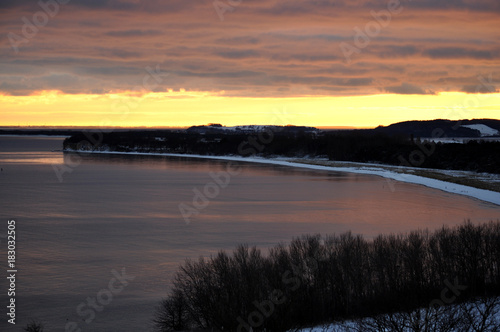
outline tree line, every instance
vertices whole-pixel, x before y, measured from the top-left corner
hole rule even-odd
[[[283,331],[361,317],[379,317],[383,314],[397,314],[414,312],[418,308],[441,310],[451,304],[459,304],[478,297],[489,298],[500,294],[500,221],[477,225],[468,222],[452,228],[444,227],[433,232],[421,230],[403,234],[379,235],[370,241],[350,232],[323,237],[319,235],[306,235],[294,239],[288,244],[280,244],[270,249],[266,255],[258,248],[241,245],[230,254],[223,251],[212,257],[186,261],[179,269],[174,278],[168,297],[161,302],[155,314],[156,331],[179,331],[195,329],[217,331]],[[376,324],[377,320],[365,321],[365,324]]]
[[[258,156],[269,157],[277,156],[294,157],[326,157],[330,160],[379,163],[392,165],[428,168],[464,170],[500,174],[500,142],[470,141],[464,144],[453,143],[441,144],[402,135],[390,135],[371,130],[364,130],[311,132],[303,130],[283,129],[283,130],[269,129],[251,134],[245,133],[202,133],[180,130],[156,130],[101,133],[78,133],[64,140],[64,149],[91,151],[96,150],[105,151],[134,152],[175,153],[185,154]]]

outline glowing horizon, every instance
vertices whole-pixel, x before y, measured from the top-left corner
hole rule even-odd
[[[30,96],[0,96],[2,107],[1,126],[62,126],[153,127],[185,127],[210,123],[220,123],[226,126],[251,124],[302,125],[318,127],[344,127],[369,128],[409,120],[430,120],[440,118],[453,120],[479,118],[497,118],[500,110],[500,93],[484,94],[468,94],[460,92],[443,92],[433,95],[410,95],[384,94],[361,96],[307,96],[280,98],[257,98],[224,96],[224,93],[196,92],[179,91],[138,93],[133,91],[104,94],[65,94],[59,91],[42,91]]]

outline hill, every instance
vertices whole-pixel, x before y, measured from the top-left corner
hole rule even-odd
[[[477,138],[482,137],[500,137],[500,120],[492,119],[484,119],[462,120],[457,121],[441,119],[436,120],[422,121],[408,121],[392,124],[388,126],[380,126],[372,130],[373,131],[390,135],[405,135],[424,138],[459,137]]]

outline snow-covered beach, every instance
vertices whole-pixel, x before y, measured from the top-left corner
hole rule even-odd
[[[329,161],[325,159],[317,159],[303,158],[303,159],[279,157],[275,158],[252,157],[230,156],[213,156],[190,154],[156,153],[142,152],[93,151],[77,151],[68,149],[64,152],[103,154],[140,155],[149,156],[159,156],[219,160],[226,161],[244,162],[277,165],[317,170],[343,172],[380,176],[388,179],[388,184],[392,190],[397,190],[397,181],[421,185],[451,193],[470,197],[493,204],[500,205],[500,192],[493,191],[436,179],[419,175],[411,174],[417,170],[426,170],[412,167],[394,166],[362,163]],[[500,176],[492,174],[479,174],[471,172],[442,170],[433,170],[449,176],[461,176],[468,175],[481,178],[485,181],[489,181],[500,182]]]

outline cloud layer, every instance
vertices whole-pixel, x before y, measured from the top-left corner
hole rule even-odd
[[[442,91],[464,91],[470,93],[488,93],[500,89],[500,53],[499,36],[500,2],[496,0],[427,0],[397,1],[360,0],[352,1],[311,0],[305,1],[222,0],[208,1],[178,0],[161,1],[143,0],[73,0],[9,1],[0,2],[2,42],[0,50],[0,93],[11,95],[29,95],[41,90],[59,90],[71,94],[88,93],[99,94],[129,90],[173,91],[182,90],[224,92],[228,96],[283,97],[306,95],[358,95],[384,93],[409,94],[432,94]],[[488,84],[477,88],[489,76]]]

